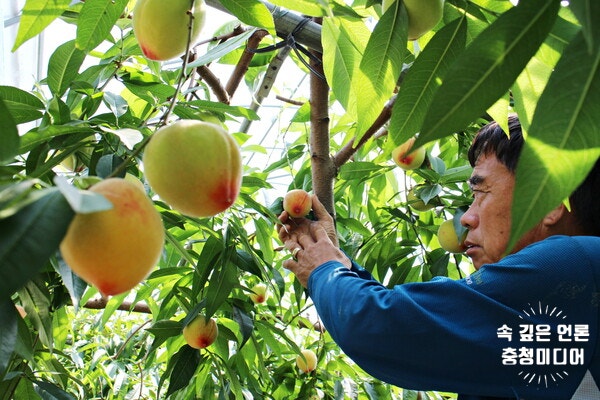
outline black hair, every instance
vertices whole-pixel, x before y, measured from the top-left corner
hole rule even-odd
[[[523,137],[520,123],[516,115],[510,115],[508,122],[509,131],[508,134],[503,130],[497,122],[493,121],[481,128],[475,137],[468,153],[469,163],[474,167],[480,156],[484,156],[493,155],[514,174],[515,173],[518,160],[523,144]]]
[[[468,156],[471,167],[475,165],[480,156],[486,156],[493,155],[514,174],[516,170],[518,160],[524,141],[520,123],[516,115],[510,115],[508,121],[509,130],[508,134],[494,121],[487,124],[478,131],[468,152]],[[600,193],[600,157],[585,179],[569,198],[571,209],[584,234],[595,236],[600,236],[600,201],[597,197]]]

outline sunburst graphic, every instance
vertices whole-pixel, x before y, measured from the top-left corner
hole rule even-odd
[[[568,375],[567,371],[563,370],[558,372],[539,374],[535,372],[529,372],[522,370],[517,374],[528,384],[544,385],[547,389],[551,385],[555,385],[559,383],[559,381],[564,380]],[[557,307],[551,307],[548,305],[543,305],[541,301],[536,305],[528,304],[528,308],[524,308],[521,312],[525,315],[519,315],[519,318],[523,320],[536,316],[540,316],[544,315],[562,320],[566,319],[567,315]]]
[[[564,380],[568,375],[568,374],[565,370],[559,372],[544,374],[538,374],[534,372],[519,371],[518,375],[522,377],[522,378],[528,385],[531,384],[544,385],[546,389],[551,384],[558,384],[560,380]]]
[[[537,309],[530,304],[528,304],[529,308],[522,309],[522,311],[527,317],[531,317],[537,315],[545,315],[557,318],[564,319],[568,318],[566,314],[564,314],[562,310],[558,309],[558,307],[553,307],[551,310],[549,305],[544,305],[540,302],[538,302]],[[524,319],[523,315],[520,315],[519,318]]]

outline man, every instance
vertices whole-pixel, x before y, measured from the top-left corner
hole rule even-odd
[[[314,195],[313,206],[317,221],[302,219],[289,220],[285,211],[281,216],[280,239],[295,257],[283,263],[308,290],[323,323],[342,350],[367,372],[379,379],[404,388],[458,392],[460,399],[600,399],[600,354],[595,350],[600,338],[599,315],[600,289],[600,202],[593,198],[600,192],[600,160],[570,200],[570,212],[562,203],[550,212],[532,229],[520,239],[510,255],[504,257],[510,233],[510,208],[515,179],[514,172],[523,140],[518,120],[511,116],[509,138],[495,122],[485,126],[477,135],[468,154],[474,169],[469,181],[474,197],[473,203],[460,221],[468,229],[466,254],[471,258],[477,271],[465,279],[436,278],[428,282],[402,284],[388,289],[373,279],[370,274],[348,258],[337,246],[332,219]]]

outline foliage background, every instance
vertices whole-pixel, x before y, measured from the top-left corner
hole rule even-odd
[[[406,41],[406,13],[400,1],[384,15],[376,1],[274,1],[270,3],[323,21],[316,41],[298,34],[298,43],[313,43],[324,64],[309,61],[327,77],[328,86],[307,68],[308,55],[289,47],[244,57],[244,46],[258,42],[262,48],[279,42],[284,14],[256,0],[207,1],[239,19],[201,37],[211,43],[195,48],[189,58],[160,64],[143,58],[131,30],[132,1],[88,0],[84,2],[27,0],[22,11],[19,33],[12,47],[15,51],[58,18],[78,28],[52,52],[45,77],[31,87],[0,86],[0,398],[7,398],[174,398],[290,399],[315,397],[340,399],[453,398],[452,393],[418,392],[389,386],[366,375],[341,353],[321,326],[303,289],[280,266],[285,257],[274,229],[281,203],[275,198],[288,188],[314,190],[336,214],[341,247],[387,285],[428,280],[435,276],[464,277],[471,268],[464,257],[440,250],[436,234],[440,223],[461,214],[470,202],[464,182],[471,172],[464,154],[476,129],[492,117],[504,124],[509,112],[517,111],[529,136],[518,173],[513,232],[515,238],[574,189],[600,154],[599,115],[600,5],[592,0],[572,0],[568,6],[555,0],[522,0],[518,8],[503,0],[446,0],[443,22],[417,42]],[[232,209],[211,219],[196,219],[181,215],[153,196],[168,233],[163,256],[151,276],[130,293],[105,300],[72,273],[56,250],[74,213],[94,211],[100,204],[81,191],[96,179],[128,173],[145,180],[139,156],[144,142],[162,123],[179,118],[219,120],[240,143],[245,163],[242,193]],[[180,334],[186,316],[201,312],[218,319],[220,334],[216,344],[199,353],[185,344]],[[425,165],[407,174],[394,167],[389,155],[394,146],[417,133],[429,151]],[[301,348],[312,348],[319,356],[319,369],[310,375],[299,374],[293,363]],[[276,119],[278,149],[256,141],[260,118]],[[254,93],[256,99],[280,94],[280,106],[268,112],[239,99],[238,90]],[[437,205],[432,211],[416,212],[407,201],[408,189],[421,184],[420,197]],[[265,304],[255,305],[246,297],[252,285],[266,281],[271,296]],[[297,93],[286,86],[288,74],[306,77]],[[259,90],[267,81],[274,84],[266,93]],[[21,317],[14,305],[23,306],[27,316]]]

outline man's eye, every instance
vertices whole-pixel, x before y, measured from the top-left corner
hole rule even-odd
[[[475,199],[476,198],[477,198],[483,194],[486,193],[482,190],[476,189],[472,189],[471,192],[471,197]]]

